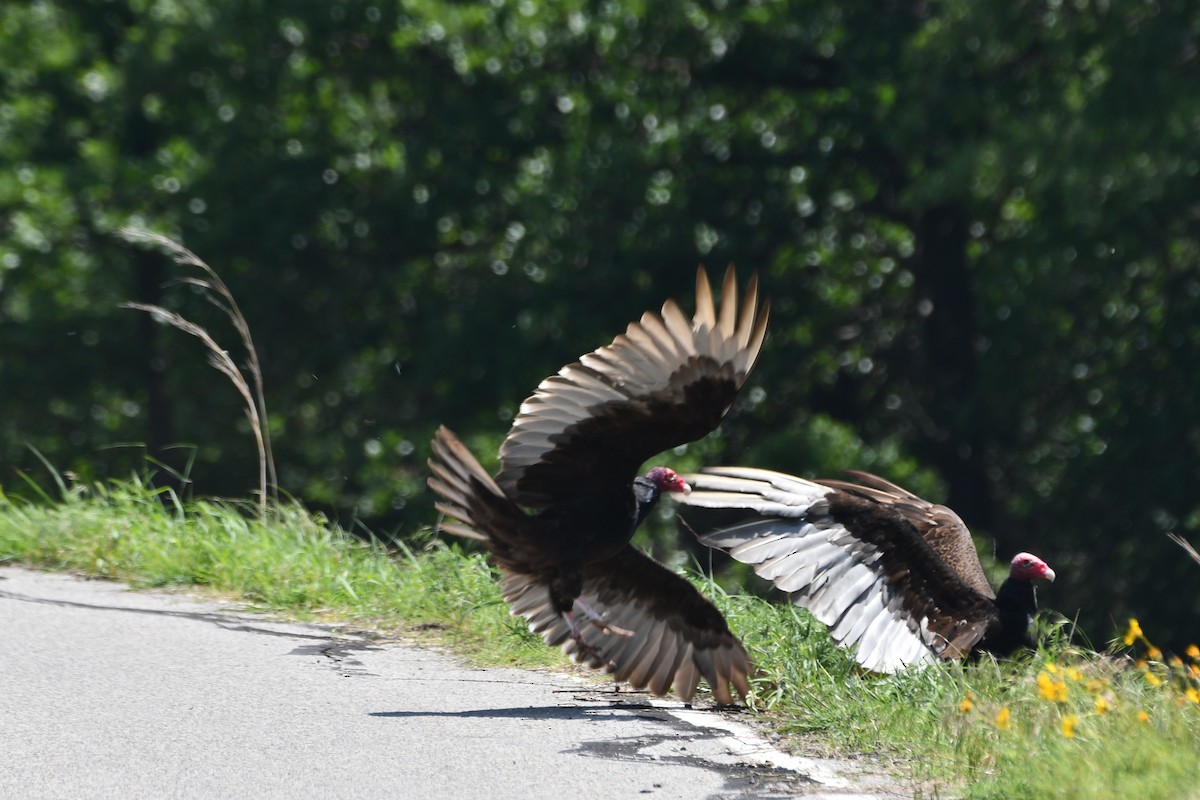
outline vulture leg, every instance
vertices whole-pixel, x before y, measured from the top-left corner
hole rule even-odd
[[[591,605],[580,597],[575,599],[573,605],[577,605],[583,616],[600,631],[605,634],[611,634],[624,637],[633,637],[633,632],[608,623],[603,618]],[[581,653],[599,658],[601,657],[600,651],[594,646],[586,642],[583,636],[582,630],[576,620],[573,610],[562,611],[562,616],[569,628],[571,636]]]
[[[571,638],[575,642],[577,652],[582,656],[596,659],[602,662],[604,661],[602,654],[598,648],[586,642],[583,637],[582,632],[575,620],[574,615],[572,611],[564,611],[561,616],[567,623],[571,633]]]
[[[624,637],[629,637],[633,636],[633,632],[607,623],[600,614],[585,601],[581,596],[575,599],[575,603],[589,620],[602,632],[606,634],[612,634]]]

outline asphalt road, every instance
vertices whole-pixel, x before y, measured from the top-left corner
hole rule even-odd
[[[300,798],[380,797],[423,798],[641,798],[807,797],[854,798],[913,796],[849,762],[794,758],[778,752],[732,714],[591,686],[567,675],[509,669],[474,669],[436,651],[400,643],[382,643],[313,626],[282,623],[219,603],[175,595],[131,591],[119,584],[5,567],[0,570],[0,798]]]

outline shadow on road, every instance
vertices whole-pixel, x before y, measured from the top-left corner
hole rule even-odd
[[[410,718],[429,717],[552,720],[587,721],[624,720],[629,718],[627,714],[611,713],[614,709],[607,707],[594,707],[547,706],[537,707],[478,709],[462,711],[390,711],[370,712],[368,716],[390,718]]]

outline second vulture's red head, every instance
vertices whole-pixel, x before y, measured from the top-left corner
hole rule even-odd
[[[662,492],[674,492],[691,493],[691,487],[673,470],[667,467],[659,466],[651,469],[645,476]]]
[[[1041,559],[1031,554],[1023,552],[1016,555],[1011,562],[1010,573],[1011,579],[1024,581],[1043,580],[1053,582],[1056,576],[1054,571]]]

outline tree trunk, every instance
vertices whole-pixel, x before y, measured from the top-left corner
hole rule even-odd
[[[916,225],[917,247],[914,262],[919,313],[925,318],[921,329],[923,356],[917,378],[921,383],[926,419],[933,422],[926,431],[927,454],[950,486],[949,504],[970,523],[997,534],[995,506],[986,472],[984,426],[969,419],[979,405],[975,401],[978,386],[978,321],[967,260],[968,222],[964,208],[949,205],[932,208],[923,214]]]

